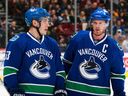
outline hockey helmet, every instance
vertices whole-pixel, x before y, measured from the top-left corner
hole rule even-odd
[[[90,18],[91,22],[93,20],[101,20],[110,21],[111,17],[110,19],[110,15],[108,11],[104,9],[100,8],[98,8],[91,14]]]
[[[26,11],[25,16],[25,21],[28,27],[29,26],[30,26],[32,22],[32,20],[34,20],[41,21],[43,18],[47,17],[51,16],[50,15],[47,11],[46,9],[36,7],[32,7]]]

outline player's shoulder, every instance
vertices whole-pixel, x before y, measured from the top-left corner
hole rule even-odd
[[[54,52],[54,51],[57,52],[59,52],[54,50],[59,50],[59,45],[55,39],[47,35],[44,36],[44,41],[47,47]]]
[[[10,39],[8,43],[9,44],[16,46],[14,45],[23,46],[26,44],[28,35],[27,34],[26,32],[19,32],[21,33],[17,34]]]
[[[75,41],[79,41],[83,39],[81,38],[85,38],[89,37],[89,32],[91,31],[86,31],[82,30],[76,33],[76,34],[71,37],[71,40]]]
[[[82,30],[73,35],[73,38],[78,38],[82,36],[84,36],[88,34],[89,34],[90,31]]]
[[[110,45],[112,49],[117,50],[115,49],[122,51],[123,51],[123,50],[120,44],[114,39],[110,36],[108,36],[107,40],[109,45]]]
[[[116,46],[116,45],[118,42],[110,36],[108,36],[107,39],[108,44],[113,45],[111,46]]]
[[[44,40],[50,44],[54,44],[53,45],[57,44],[57,41],[51,37],[47,35],[44,37]]]
[[[27,35],[25,32],[19,32],[21,33],[17,34],[10,39],[9,40],[10,42],[14,42],[18,41],[22,40],[21,41],[25,39]]]

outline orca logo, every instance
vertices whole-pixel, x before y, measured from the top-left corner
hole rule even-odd
[[[101,67],[95,62],[95,58],[91,56],[89,60],[87,61],[85,60],[80,64],[79,69],[81,74],[84,78],[93,80],[98,78],[98,73],[101,69]]]
[[[50,69],[50,65],[46,62],[48,61],[45,61],[43,56],[40,56],[40,59],[37,61],[36,59],[35,61],[30,68],[30,71],[33,75],[34,76],[41,79],[45,79],[50,77],[49,71]]]

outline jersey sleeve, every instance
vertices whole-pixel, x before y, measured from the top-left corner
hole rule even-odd
[[[66,74],[64,69],[64,65],[63,65],[60,57],[61,55],[60,56],[60,51],[58,46],[56,46],[55,49],[56,50],[55,53],[57,55],[55,55],[56,69],[56,81],[55,90],[61,90],[59,89],[64,90],[65,90],[65,80]]]
[[[112,61],[111,76],[111,80],[114,96],[125,96],[124,87],[125,73],[125,68],[123,60],[123,56],[124,54],[122,49],[119,45],[118,43],[117,46],[114,48]]]
[[[6,51],[4,65],[4,84],[7,88],[7,89],[11,91],[11,90],[15,90],[16,89],[17,91],[18,87],[18,82],[17,78],[18,80],[18,75],[17,75],[19,70],[21,66],[20,66],[22,62],[22,53],[23,55],[22,50],[21,48],[19,43],[18,45],[18,42],[14,41],[9,41],[8,46],[7,44]]]
[[[77,48],[76,43],[77,45],[76,41],[76,37],[74,37],[70,40],[69,44],[70,45],[68,45],[63,57],[63,61],[66,73],[67,75],[72,65],[72,63],[75,57],[75,52],[76,54],[75,50],[76,52],[76,46]]]

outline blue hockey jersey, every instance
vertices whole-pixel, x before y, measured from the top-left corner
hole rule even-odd
[[[125,70],[123,60],[123,51],[117,42],[111,38],[112,37],[106,35],[103,39],[98,42],[95,42],[92,37],[92,32],[84,31],[80,31],[72,38],[66,50],[63,60],[65,65],[66,73],[68,73],[68,75],[66,83],[66,87],[68,94],[68,96],[110,96],[111,92],[110,87],[110,81],[111,79],[112,87],[114,92],[114,96],[125,96],[124,87],[124,82],[125,76],[124,74]]]
[[[20,34],[15,36],[11,39],[10,39],[6,49],[6,53],[4,65],[4,83],[7,88],[7,89],[11,90],[16,89],[22,89],[25,93],[26,95],[24,96],[49,96],[53,95],[55,90],[64,89],[65,85],[64,86],[65,74],[64,67],[61,61],[60,57],[60,53],[59,48],[56,41],[51,38],[47,36],[43,36],[41,42],[37,41],[30,33],[22,33]]]

